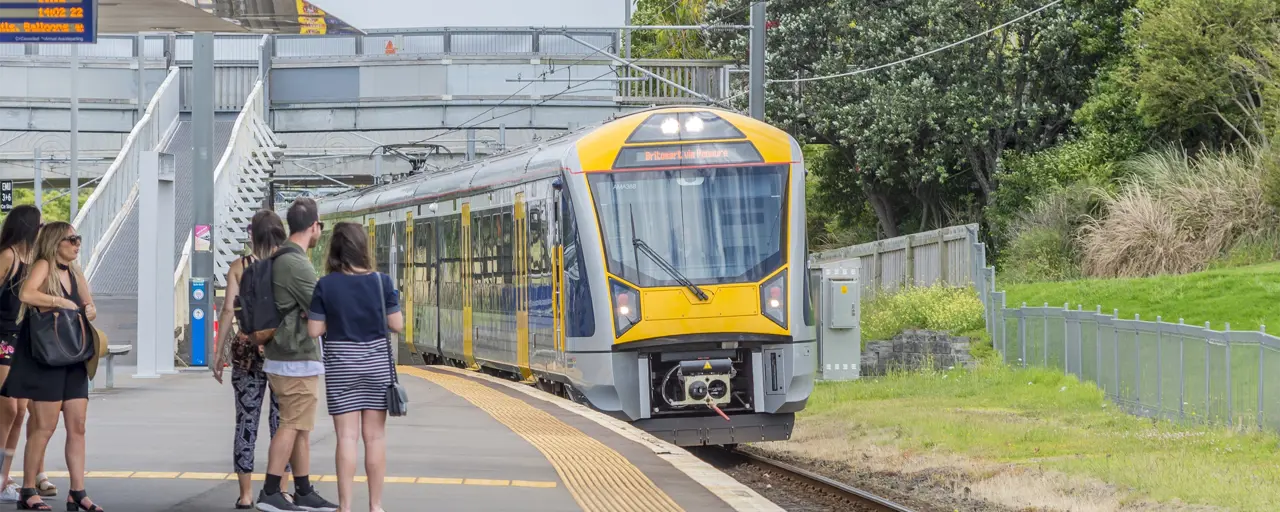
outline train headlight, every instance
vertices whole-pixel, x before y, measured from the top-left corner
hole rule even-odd
[[[675,135],[679,133],[680,129],[680,122],[674,117],[668,117],[661,123],[661,130],[664,135]]]
[[[763,314],[783,328],[787,328],[787,271],[785,270],[765,283],[760,289],[761,307]]]
[[[616,335],[621,336],[641,320],[639,295],[638,291],[616,280],[610,279],[611,296],[616,328]]]

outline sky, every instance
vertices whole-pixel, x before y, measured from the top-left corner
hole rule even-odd
[[[576,27],[615,26],[624,24],[626,0],[311,0],[318,6],[357,28],[364,29],[464,26],[572,26]]]

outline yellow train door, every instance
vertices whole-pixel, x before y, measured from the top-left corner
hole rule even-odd
[[[523,378],[527,380],[532,377],[530,362],[529,331],[529,303],[528,299],[529,277],[529,265],[527,231],[527,218],[523,193],[517,193],[515,198],[514,213],[514,222],[513,251],[515,276],[516,328],[516,338],[517,364]]]
[[[467,366],[474,369],[479,367],[475,364],[474,343],[472,292],[475,273],[473,266],[473,261],[471,233],[471,219],[469,203],[463,203],[461,210],[461,248],[463,264],[461,273],[463,305],[463,351],[464,361]]]
[[[414,258],[415,246],[413,219],[413,212],[409,210],[406,214],[404,239],[405,253],[401,264],[404,269],[402,273],[404,277],[401,283],[403,302],[401,309],[404,317],[404,337],[411,354],[417,355],[414,334],[414,321],[415,317],[414,300],[414,292],[418,267]]]

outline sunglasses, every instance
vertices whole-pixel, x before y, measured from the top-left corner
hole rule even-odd
[[[72,235],[62,239],[62,241],[68,242],[74,245],[79,246],[81,242],[82,238],[80,235]]]

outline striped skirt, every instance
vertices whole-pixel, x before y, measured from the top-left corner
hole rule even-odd
[[[394,368],[390,354],[391,348],[387,338],[368,342],[323,340],[323,351],[327,407],[330,415],[337,415],[364,410],[388,410],[387,391],[392,382]]]

